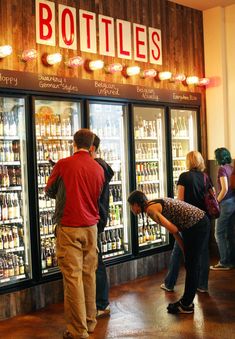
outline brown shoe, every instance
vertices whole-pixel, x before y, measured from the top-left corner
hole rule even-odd
[[[63,339],[85,339],[89,337],[89,334],[88,333],[83,335],[77,336],[75,336],[72,334],[67,330],[63,333]]]

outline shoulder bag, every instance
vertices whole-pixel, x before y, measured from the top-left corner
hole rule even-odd
[[[235,159],[234,162],[233,171],[230,177],[230,185],[231,189],[235,190]]]
[[[203,173],[204,179],[204,188],[205,190],[204,201],[207,213],[211,218],[218,218],[220,215],[220,207],[213,189],[211,184],[210,182],[208,189],[207,186],[207,179],[209,179],[206,173]]]

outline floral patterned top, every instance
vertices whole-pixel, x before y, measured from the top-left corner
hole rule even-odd
[[[160,203],[162,206],[162,215],[168,219],[171,222],[181,231],[185,229],[187,229],[193,226],[197,223],[204,217],[206,213],[200,209],[183,201],[175,199],[169,198],[166,198],[162,199],[156,199],[148,202],[148,206],[149,206],[156,203]]]

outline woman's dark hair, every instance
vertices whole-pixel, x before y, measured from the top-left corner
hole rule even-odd
[[[144,210],[144,208],[148,200],[146,195],[142,192],[138,190],[135,190],[129,195],[128,199],[128,203],[132,205],[135,203],[137,203],[141,208],[142,213]]]
[[[100,138],[95,134],[94,133],[94,137],[93,146],[95,147],[95,151],[98,151],[100,144]]]
[[[215,156],[218,163],[220,165],[230,164],[232,161],[231,155],[228,149],[227,149],[223,147],[219,148],[218,147],[215,151]]]

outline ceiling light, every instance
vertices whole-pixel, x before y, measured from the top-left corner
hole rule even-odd
[[[29,61],[36,59],[38,54],[36,50],[34,49],[27,49],[23,51],[21,57],[22,61],[28,62]]]
[[[75,68],[82,65],[84,62],[83,58],[79,56],[74,56],[76,57],[69,58],[67,62],[65,63],[68,67],[73,68]]]
[[[158,72],[154,69],[145,69],[147,70],[143,70],[140,72],[140,76],[143,78],[152,78],[156,77],[157,73]]]
[[[188,76],[186,79],[186,83],[189,85],[194,85],[198,84],[199,80],[200,79],[196,76]]]
[[[12,47],[9,45],[2,45],[4,46],[0,46],[0,58],[3,58],[10,55],[12,52]]]
[[[162,80],[167,80],[171,79],[172,75],[172,73],[168,71],[163,71],[165,72],[159,72],[158,75],[159,79]]]
[[[93,60],[95,61],[90,61],[89,64],[89,69],[92,71],[99,70],[103,68],[104,66],[104,61],[100,60]]]

